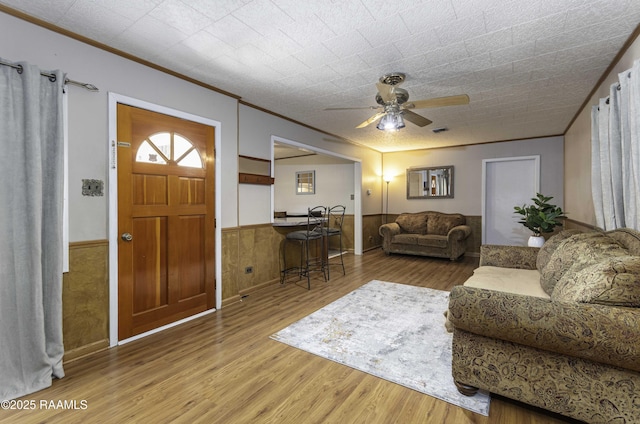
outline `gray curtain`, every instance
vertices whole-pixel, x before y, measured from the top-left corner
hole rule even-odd
[[[610,230],[625,227],[640,229],[640,191],[640,60],[636,60],[631,69],[619,74],[619,82],[611,85],[609,97],[600,99],[599,105],[592,108],[592,192],[597,226],[605,230]]]
[[[64,76],[60,71],[50,72],[56,76],[55,82],[42,76],[37,66],[21,63],[22,73],[8,66],[0,66],[0,400],[12,399],[51,386],[53,377],[62,378],[64,374],[62,363],[64,351],[62,337],[62,219],[63,197],[63,110],[62,103]]]

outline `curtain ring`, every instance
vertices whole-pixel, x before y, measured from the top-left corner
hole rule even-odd
[[[51,74],[47,76],[49,77],[48,78],[50,82],[55,82],[57,78],[55,74]]]
[[[23,66],[19,64],[14,68],[17,70],[18,74],[22,74],[23,72]]]

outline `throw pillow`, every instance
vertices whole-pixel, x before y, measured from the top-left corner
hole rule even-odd
[[[403,232],[407,233],[416,234],[427,234],[427,219],[424,213],[403,213],[397,217],[395,222],[399,225]]]
[[[540,249],[537,256],[536,261],[536,267],[538,271],[542,273],[543,270],[551,258],[551,256],[556,249],[562,241],[574,235],[582,233],[581,231],[576,229],[570,229],[568,230],[564,230],[554,235],[548,239]]]
[[[553,291],[552,300],[633,307],[640,307],[640,256],[622,256],[608,259],[585,268],[572,277],[566,274],[558,283]]]
[[[464,216],[457,214],[428,213],[427,216],[427,234],[440,235],[447,235],[450,230],[456,226],[460,225],[464,225],[466,221]]]
[[[614,239],[600,232],[589,232],[572,236],[562,241],[555,250],[546,266],[542,269],[540,283],[544,291],[551,296],[556,285],[566,273],[570,278],[572,275],[589,266],[600,262],[604,259],[612,257],[629,255],[628,251]]]

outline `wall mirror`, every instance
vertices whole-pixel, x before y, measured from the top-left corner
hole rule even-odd
[[[443,166],[439,167],[412,168],[407,169],[407,199],[442,198],[453,198],[454,180],[453,182],[454,173],[453,166]]]

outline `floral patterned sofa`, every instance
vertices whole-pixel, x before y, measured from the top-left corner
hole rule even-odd
[[[564,231],[554,236],[541,248],[502,246],[482,246],[480,266],[463,286],[456,286],[451,291],[447,321],[453,332],[452,375],[461,393],[472,394],[478,388],[590,423],[640,423],[640,233],[626,228],[608,232],[588,232]]]
[[[379,229],[379,233],[383,238],[383,249],[386,254],[395,253],[439,257],[456,260],[466,252],[466,240],[471,233],[470,227],[466,225],[466,219],[464,215],[458,214],[449,214],[431,211],[426,211],[415,213],[401,213],[393,223],[383,224]]]

